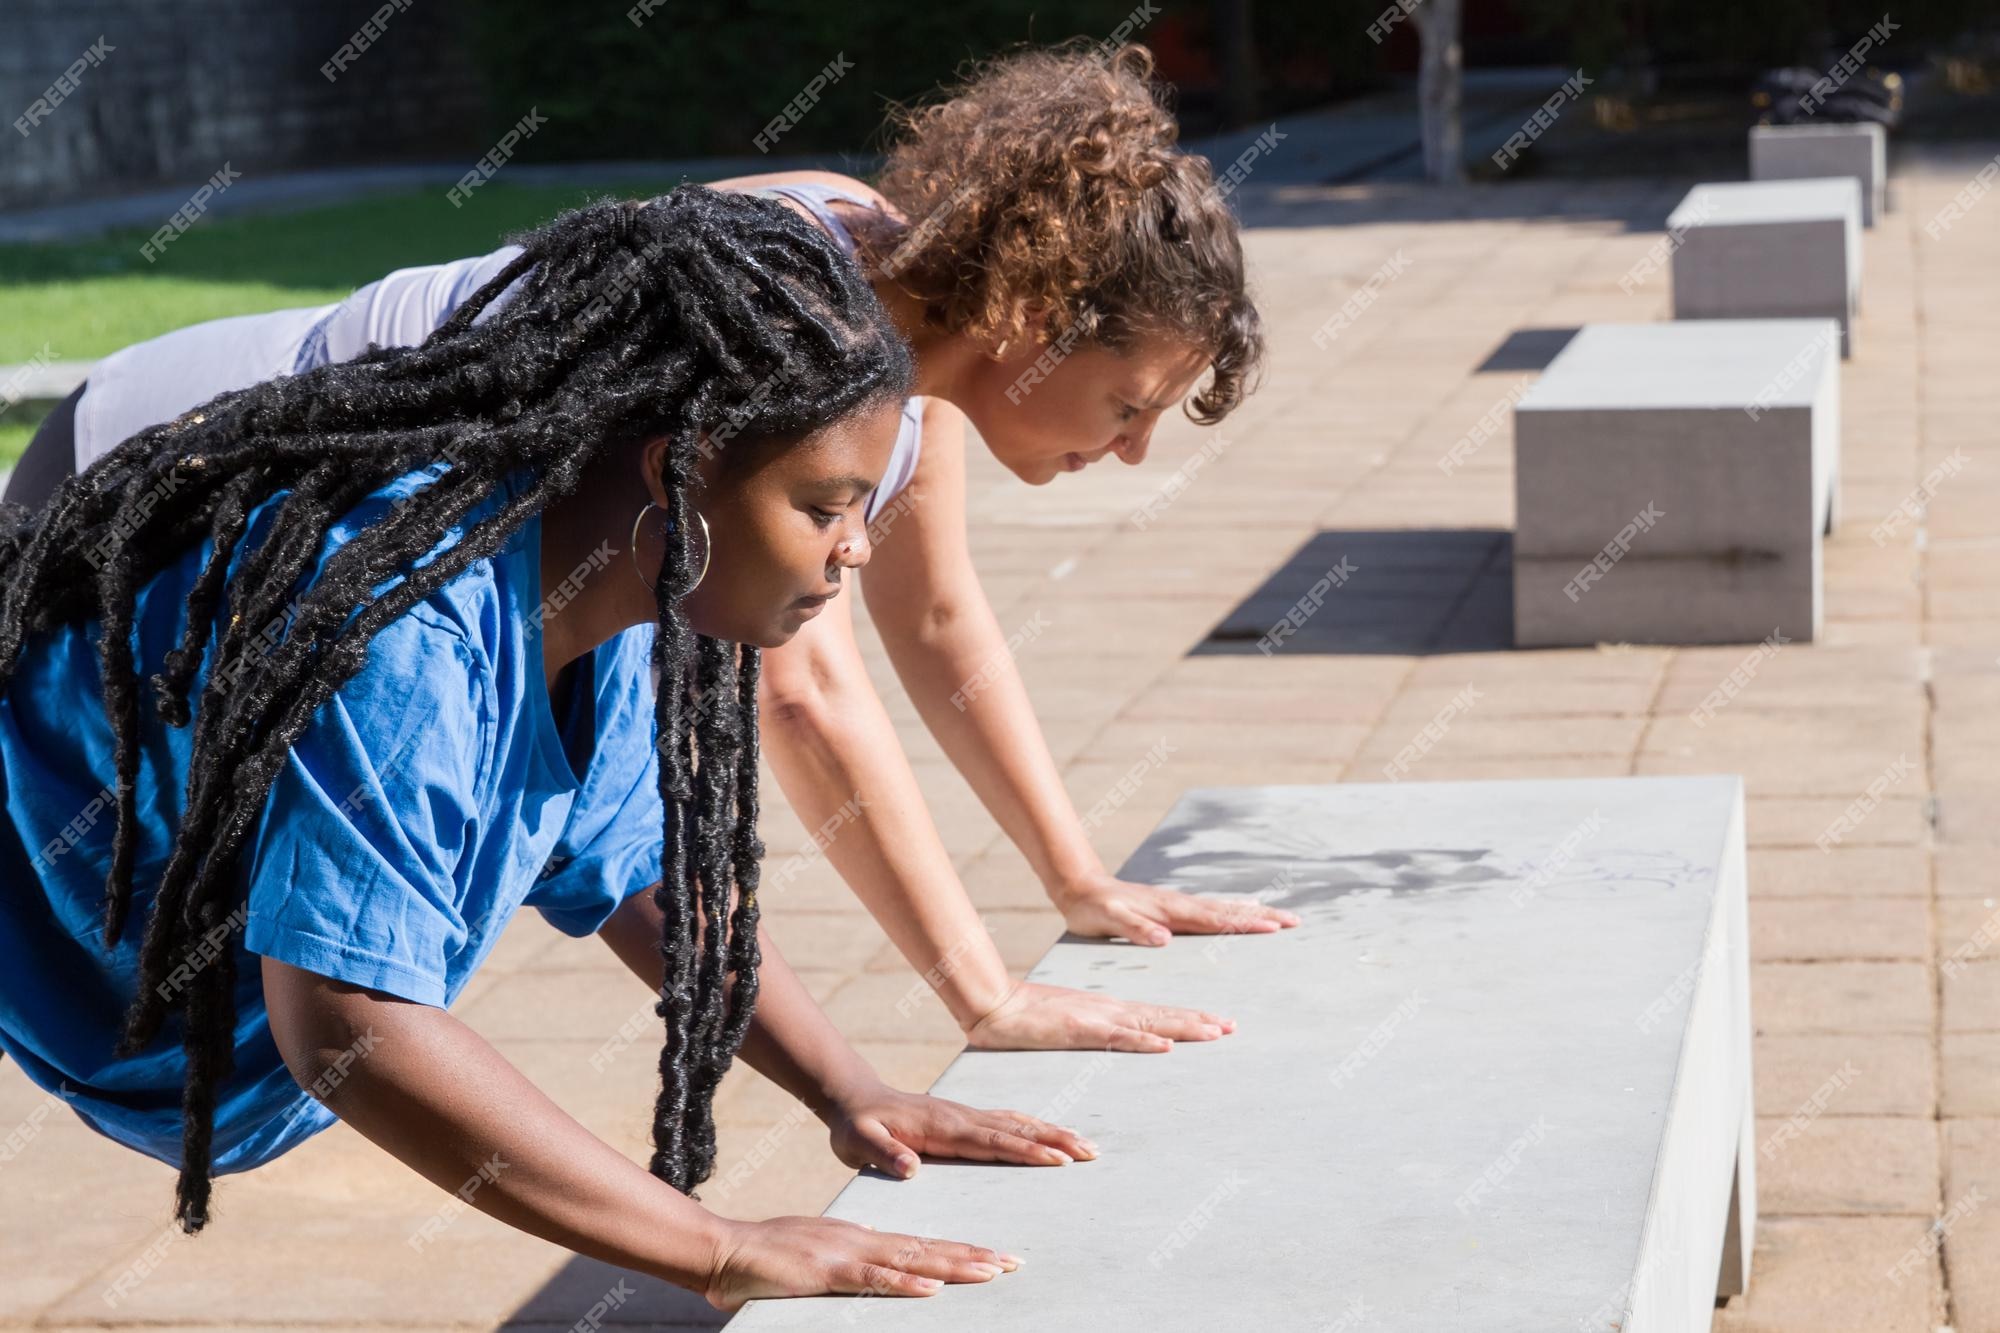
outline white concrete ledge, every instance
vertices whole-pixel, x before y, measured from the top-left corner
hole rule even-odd
[[[1754,1180],[1743,1151],[1752,1117],[1742,793],[1735,777],[1204,789],[1190,792],[1124,867],[1132,878],[1286,904],[1307,920],[1282,936],[1178,938],[1161,951],[1066,938],[1031,972],[1035,980],[1223,1011],[1240,1022],[1235,1036],[1153,1057],[1082,1052],[963,1054],[935,1086],[939,1095],[1073,1123],[1103,1148],[1100,1160],[1051,1170],[927,1163],[912,1182],[857,1178],[827,1212],[889,1230],[988,1243],[1024,1256],[1019,1272],[918,1300],[833,1298],[755,1303],[729,1326],[736,1333],[838,1329],[1128,1333],[1229,1330],[1423,1330],[1427,1333],[1679,1333],[1708,1328],[1718,1290],[1740,1290],[1754,1232]]]
[[[1701,644],[1813,639],[1823,619],[1821,540],[1834,519],[1839,467],[1839,369],[1836,326],[1828,320],[1720,320],[1585,327],[1515,406],[1515,539],[1513,557],[1515,644],[1522,647],[1622,642]]]
[[[1681,238],[1672,260],[1673,317],[1677,319],[1777,318],[1832,317],[1840,324],[1843,356],[1851,353],[1851,319],[1858,307],[1861,287],[1861,187],[1855,179],[1839,178],[1706,184],[1695,187],[1668,217],[1668,229]]]
[[[1749,132],[1749,174],[1752,181],[1810,179],[1850,176],[1856,179],[1861,189],[1863,226],[1871,228],[1886,211],[1886,128],[1874,123],[1823,124],[1752,127]]]

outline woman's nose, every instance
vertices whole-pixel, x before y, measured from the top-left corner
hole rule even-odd
[[[1121,460],[1127,464],[1136,466],[1145,460],[1149,451],[1152,426],[1149,424],[1141,430],[1129,433],[1122,437],[1114,448]]]
[[[858,569],[867,564],[872,555],[872,544],[864,526],[836,544],[830,564],[845,568]]]

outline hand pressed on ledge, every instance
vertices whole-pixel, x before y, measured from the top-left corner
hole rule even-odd
[[[1272,933],[1301,923],[1295,913],[1240,899],[1209,898],[1118,879],[1106,872],[1050,892],[1052,899],[1062,912],[1069,930],[1080,935],[1103,938],[1120,937],[1142,946],[1157,947],[1166,945],[1174,934],[1212,935]]]
[[[937,1239],[881,1232],[860,1224],[819,1217],[786,1217],[760,1221],[728,1223],[702,1294],[717,1309],[733,1312],[752,1299],[817,1295],[823,1293],[914,1297],[932,1295],[947,1283],[983,1283],[1020,1266],[1019,1258],[981,1247]]]
[[[939,1158],[1055,1167],[1098,1155],[1095,1146],[1074,1132],[1015,1111],[982,1110],[927,1095],[903,1092],[881,1085],[844,1100],[826,1113],[835,1154],[849,1167],[874,1167],[905,1180],[917,1172],[920,1153]]]
[[[1090,1049],[1137,1053],[1170,1052],[1175,1041],[1209,1041],[1234,1032],[1234,1021],[1203,1011],[1120,1000],[1095,993],[1023,981],[1015,984],[1001,1003],[966,1030],[968,1045],[985,1050]]]

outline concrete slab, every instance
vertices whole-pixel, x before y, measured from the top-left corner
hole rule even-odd
[[[1886,209],[1886,127],[1872,123],[1755,126],[1748,131],[1749,175],[1753,181],[1806,179],[1852,176],[1861,187],[1863,226],[1872,228]]]
[[[1613,642],[1699,644],[1813,639],[1824,612],[1820,546],[1835,517],[1839,467],[1839,362],[1830,354],[1838,330],[1827,320],[1717,320],[1591,325],[1578,334],[1515,406],[1514,642],[1521,647]]]
[[[1705,184],[1693,188],[1668,218],[1668,232],[1681,237],[1672,259],[1673,310],[1675,319],[1828,317],[1840,323],[1843,355],[1851,353],[1851,320],[1858,308],[1861,285],[1861,186],[1855,179],[1844,177]]]
[[[1161,951],[1065,938],[1030,975],[1041,981],[1211,1007],[1239,1020],[1237,1036],[1161,1058],[1082,1052],[961,1055],[934,1088],[940,1096],[1040,1113],[1076,1125],[1104,1148],[1101,1160],[1051,1172],[928,1163],[913,1182],[858,1178],[827,1212],[877,1227],[996,1244],[1027,1259],[1019,1273],[918,1301],[820,1299],[755,1304],[729,1325],[737,1333],[829,1328],[1131,1331],[1230,1328],[1681,1331],[1707,1327],[1726,1256],[1739,1287],[1754,1221],[1754,1180],[1744,1176],[1742,1243],[1725,1254],[1733,1176],[1751,1121],[1742,795],[1736,778],[1705,778],[1198,789],[1187,794],[1121,872],[1144,881],[1284,903],[1307,917],[1301,928],[1272,938],[1178,938]]]

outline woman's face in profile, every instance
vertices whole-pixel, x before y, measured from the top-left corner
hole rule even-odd
[[[865,565],[870,553],[864,513],[869,499],[889,465],[901,417],[901,401],[889,400],[855,413],[791,445],[750,445],[751,457],[704,459],[699,468],[704,483],[695,505],[707,523],[711,550],[707,574],[681,604],[697,633],[766,648],[784,645],[847,584],[844,571]],[[642,566],[656,571],[662,554],[657,529],[641,545]]]

